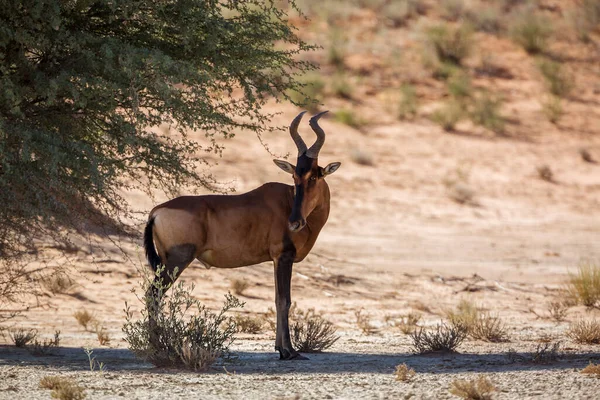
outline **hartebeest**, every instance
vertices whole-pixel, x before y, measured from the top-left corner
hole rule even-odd
[[[291,303],[290,289],[293,262],[302,261],[311,250],[328,217],[330,208],[330,190],[324,178],[337,170],[342,163],[334,162],[323,168],[318,166],[318,156],[326,136],[318,121],[325,111],[312,117],[309,124],[318,137],[309,149],[298,133],[298,127],[303,116],[303,111],[292,121],[289,130],[298,150],[297,165],[293,165],[286,161],[274,160],[276,165],[293,176],[294,186],[272,182],[241,195],[214,195],[178,197],[155,207],[150,213],[144,236],[144,245],[149,264],[156,271],[159,265],[165,266],[162,276],[156,276],[155,281],[162,279],[164,286],[178,278],[172,272],[181,273],[195,258],[207,267],[232,268],[252,265],[271,260],[274,264],[277,323],[275,350],[279,351],[281,359],[304,359],[293,347],[290,338],[288,316]]]

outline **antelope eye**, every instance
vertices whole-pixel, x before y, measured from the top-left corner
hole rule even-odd
[[[308,179],[311,181],[315,181],[316,179],[316,177],[314,176],[312,176]]]

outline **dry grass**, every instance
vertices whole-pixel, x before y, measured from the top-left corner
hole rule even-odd
[[[399,119],[403,120],[415,117],[418,111],[418,99],[414,85],[407,84],[403,84],[400,89],[400,96],[397,114]]]
[[[249,285],[246,279],[233,279],[230,284],[230,288],[234,294],[239,296],[243,296],[245,291],[248,289]]]
[[[86,330],[88,330],[88,325],[95,321],[95,317],[85,309],[83,309],[76,311],[73,315],[74,317],[81,326]]]
[[[235,323],[237,328],[237,332],[252,334],[257,334],[262,332],[262,328],[264,324],[264,320],[253,316],[237,315],[234,318]]]
[[[422,328],[417,329],[410,335],[412,339],[414,351],[417,353],[422,354],[434,352],[454,352],[457,346],[458,346],[463,342],[466,337],[466,333],[464,329],[459,328],[455,326],[448,326],[444,324],[440,324],[432,331],[428,331]]]
[[[417,325],[421,318],[420,314],[414,312],[410,312],[410,313],[406,315],[401,317],[400,321],[396,322],[394,325],[400,328],[400,329],[404,334],[408,335],[412,333],[417,329],[418,325]]]
[[[551,318],[557,322],[561,322],[565,320],[567,315],[568,307],[564,301],[554,301],[549,303],[548,308],[549,313]]]
[[[500,133],[504,132],[505,120],[500,113],[503,102],[501,98],[487,91],[482,91],[472,103],[472,109],[470,112],[470,117],[474,124],[484,127],[496,133]]]
[[[446,314],[450,324],[458,329],[462,329],[473,339],[491,342],[503,342],[508,341],[508,335],[504,323],[496,316],[489,313],[483,313],[478,310],[474,304],[466,300],[461,300],[456,309],[448,311]]]
[[[96,323],[95,326],[95,330],[99,344],[103,346],[109,345],[110,343],[110,336],[108,332],[106,331],[105,327],[100,324],[101,323]]]
[[[195,342],[189,341],[185,341],[178,353],[180,360],[182,361],[186,368],[199,372],[204,372],[208,370],[213,363],[217,360],[220,355],[220,351],[207,349]]]
[[[538,66],[547,83],[549,91],[555,96],[560,97],[565,97],[573,90],[573,77],[565,71],[561,64],[555,61],[543,59],[538,62]]]
[[[570,274],[569,281],[567,285],[567,291],[577,302],[588,307],[597,307],[600,302],[600,268],[597,264],[588,261],[580,263],[577,274]]]
[[[561,101],[559,97],[555,96],[550,96],[547,100],[542,103],[542,110],[545,115],[552,124],[557,124],[560,119],[564,113]]]
[[[76,286],[76,282],[69,277],[68,274],[63,271],[57,271],[53,273],[42,277],[40,280],[42,287],[48,291],[53,294],[66,294],[72,291],[75,286]]]
[[[513,349],[509,349],[507,356],[510,362],[517,362],[539,364],[548,364],[557,361],[560,357],[560,342],[544,342],[539,344],[538,344],[535,351],[531,353],[519,354]]]
[[[600,344],[600,322],[595,320],[587,321],[580,320],[572,324],[567,332],[567,337],[568,337],[578,343],[587,344]]]
[[[484,376],[480,376],[476,379],[472,380],[454,380],[451,385],[449,392],[454,395],[464,399],[473,400],[490,400],[492,397],[492,393],[497,390],[490,380]]]
[[[461,120],[465,113],[464,107],[458,102],[454,100],[450,100],[442,107],[433,112],[431,116],[432,121],[438,124],[446,131],[450,132],[454,130],[457,123]]]
[[[41,388],[52,390],[50,397],[61,400],[83,400],[86,396],[84,389],[71,379],[58,376],[46,376],[41,379],[39,383]]]
[[[360,118],[356,113],[351,110],[347,109],[341,109],[336,111],[333,116],[336,121],[354,128],[359,129],[366,124],[366,121]]]
[[[581,372],[582,373],[591,375],[597,378],[600,378],[600,364],[593,364],[591,361],[590,364],[584,368]]]
[[[362,309],[355,311],[356,323],[361,332],[366,335],[370,335],[376,333],[377,331],[376,327],[371,323],[371,318],[368,314],[364,314]]]
[[[35,338],[29,347],[28,345],[28,349],[30,353],[37,356],[41,356],[51,354],[59,347],[60,341],[60,331],[56,331],[52,339],[46,339],[40,342]]]
[[[404,362],[403,364],[396,366],[396,369],[394,374],[395,376],[396,381],[406,382],[410,382],[416,375],[416,373],[413,368],[408,367]]]
[[[8,332],[11,339],[17,348],[21,348],[25,347],[31,342],[36,339],[37,333],[36,329],[27,329],[20,328],[16,329],[10,329]]]
[[[293,321],[290,326],[290,332],[292,344],[298,351],[310,353],[319,352],[331,347],[339,338],[336,334],[336,328],[331,322],[325,319],[311,308],[306,311],[296,310]]]
[[[547,43],[552,31],[552,26],[549,20],[543,16],[536,13],[533,7],[526,7],[515,14],[510,28],[510,32],[512,37],[515,42],[523,47],[525,51],[531,54],[543,53],[547,48]]]
[[[468,24],[461,24],[457,26],[446,24],[441,24],[433,26],[426,30],[425,34],[426,40],[426,45],[432,50],[433,54],[439,63],[449,63],[455,65],[460,66],[471,52],[473,45],[472,30]]]

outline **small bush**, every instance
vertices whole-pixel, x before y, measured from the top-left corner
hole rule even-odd
[[[248,282],[244,279],[234,279],[231,281],[230,288],[234,294],[239,296],[244,294],[243,293],[248,289],[249,285]]]
[[[346,45],[347,41],[342,30],[338,28],[329,29],[330,33],[329,43],[328,45],[326,62],[331,65],[332,65],[338,69],[343,69],[345,65],[346,51]]]
[[[333,77],[331,83],[331,90],[334,95],[341,98],[346,99],[352,99],[353,88],[349,82],[345,74],[338,71]]]
[[[510,30],[511,35],[514,41],[523,47],[525,51],[531,54],[543,53],[547,48],[547,41],[552,31],[551,24],[548,19],[538,14],[531,8],[528,7],[515,14]]]
[[[256,334],[262,332],[262,326],[264,325],[264,321],[262,319],[251,316],[236,315],[234,318],[235,323],[237,328],[237,332],[252,334]]]
[[[395,0],[387,3],[382,10],[381,15],[385,17],[389,24],[396,28],[404,25],[410,20],[425,12],[425,7],[422,0]]]
[[[502,30],[501,15],[502,11],[500,6],[496,4],[486,4],[483,6],[477,7],[471,10],[467,11],[466,16],[469,22],[473,25],[476,30],[491,33],[497,33]]]
[[[365,166],[374,166],[375,163],[372,154],[364,150],[357,148],[356,148],[351,151],[350,156],[351,160],[357,164]]]
[[[551,318],[557,322],[561,322],[565,320],[567,314],[568,308],[564,301],[554,301],[549,303],[548,308],[549,313]]]
[[[454,352],[456,348],[463,342],[466,337],[466,332],[464,329],[454,326],[448,326],[444,324],[438,324],[434,331],[429,332],[422,328],[414,331],[411,335],[414,351],[420,354],[435,352]]]
[[[99,344],[103,346],[109,345],[110,343],[110,336],[108,332],[106,331],[105,327],[100,324],[101,323],[96,323],[95,326],[95,330]]]
[[[31,342],[36,339],[37,335],[37,330],[33,329],[26,329],[21,328],[14,330],[9,330],[9,335],[13,342],[15,346],[19,348],[23,348],[27,346]]]
[[[160,283],[152,283],[157,291],[157,297],[139,299],[143,306],[140,320],[134,320],[133,312],[127,303],[125,308],[126,320],[123,329],[129,348],[136,356],[157,366],[181,366],[193,369],[198,369],[199,365],[192,362],[198,357],[208,361],[208,354],[227,352],[237,330],[234,319],[225,315],[232,309],[242,307],[243,303],[231,294],[225,295],[225,302],[222,308],[218,313],[214,313],[209,310],[191,295],[194,286],[184,287],[181,282],[171,288],[169,295],[164,294],[167,288]],[[160,277],[162,267],[155,273]],[[203,348],[207,352],[200,352],[199,348]],[[144,283],[146,287],[151,283]],[[154,322],[151,328],[150,321]]]
[[[467,204],[476,205],[476,202],[474,200],[476,195],[476,191],[468,184],[463,182],[458,182],[448,187],[448,196],[454,201],[460,204]]]
[[[86,396],[84,389],[75,383],[72,379],[59,377],[60,376],[46,376],[41,379],[39,383],[40,387],[43,388],[52,390],[50,397],[61,400],[83,400]]]
[[[545,101],[542,105],[542,109],[545,115],[550,122],[554,124],[558,123],[563,114],[563,109],[561,101],[559,97],[554,96],[550,96],[548,100]]]
[[[473,400],[488,400],[492,399],[492,393],[497,390],[490,380],[486,376],[481,376],[474,380],[454,380],[451,385],[449,392],[454,395],[464,399]]]
[[[53,294],[67,294],[75,287],[76,283],[70,278],[66,272],[62,271],[57,271],[53,273],[45,276],[41,278],[41,283],[44,288],[48,291]]]
[[[44,340],[40,342],[35,338],[29,347],[28,345],[28,349],[31,354],[38,356],[42,356],[46,355],[51,354],[59,347],[60,341],[60,331],[56,331],[53,338]]]
[[[554,362],[558,360],[560,356],[560,342],[543,342],[545,343],[538,344],[534,352],[526,354],[518,354],[515,350],[511,349],[508,351],[507,356],[510,362],[520,362],[538,364],[546,364]]]
[[[457,101],[461,103],[465,103],[469,99],[472,97],[473,87],[469,76],[466,72],[459,71],[450,77],[447,84],[450,95]]]
[[[567,290],[572,297],[576,299],[578,303],[582,304],[588,307],[594,307],[599,305],[600,301],[600,267],[591,262],[582,262],[579,266],[577,274],[570,274]]]
[[[543,180],[547,181],[548,182],[554,182],[554,175],[552,169],[546,164],[544,164],[537,167],[538,176]]]
[[[336,329],[333,324],[325,319],[311,308],[306,311],[296,310],[293,321],[290,326],[290,333],[292,344],[299,352],[304,352],[309,353],[320,352],[332,346],[339,338],[336,334]]]
[[[595,378],[600,378],[600,364],[595,364],[591,362],[590,361],[589,365],[584,368],[580,373],[587,374],[597,377]]]
[[[300,78],[298,80],[301,86],[301,91],[289,91],[287,94],[292,102],[297,105],[305,108],[312,113],[318,111],[319,105],[323,100],[324,89],[326,85],[320,74],[312,72],[304,75]]]
[[[89,325],[96,320],[95,319],[93,315],[86,310],[82,309],[77,311],[73,314],[74,317],[81,326],[86,330],[88,329],[88,325]]]
[[[504,342],[508,340],[508,335],[504,323],[496,316],[486,313],[482,313],[471,303],[465,300],[462,300],[455,311],[451,311],[447,312],[447,316],[451,325],[459,329],[463,329],[473,339],[491,342]]]
[[[426,39],[427,45],[431,47],[439,62],[448,62],[455,65],[460,65],[470,53],[473,47],[472,30],[468,25],[462,24],[456,27],[446,24],[442,24],[429,28],[426,32]]]
[[[567,337],[578,343],[585,344],[600,344],[600,322],[596,321],[597,320],[585,321],[581,320],[572,324],[567,332]]]
[[[420,314],[413,312],[411,312],[405,316],[402,316],[400,321],[394,325],[399,327],[403,334],[409,335],[414,332],[418,327],[417,325],[421,318]]]
[[[552,60],[543,59],[538,62],[538,66],[547,83],[549,91],[554,95],[558,97],[565,97],[573,90],[573,77],[566,73],[560,63]]]
[[[417,113],[418,109],[418,100],[414,86],[409,84],[403,84],[400,89],[400,99],[398,109],[398,117],[402,120],[414,117]]]
[[[441,0],[441,9],[442,17],[447,20],[452,21],[456,21],[461,18],[465,10],[464,0]]]
[[[341,109],[334,113],[334,118],[336,121],[352,127],[358,129],[364,125],[364,121],[357,117],[353,111],[345,109]]]
[[[472,110],[470,113],[471,120],[476,124],[484,127],[496,133],[501,133],[504,131],[505,119],[501,116],[500,111],[502,104],[501,98],[488,92],[482,92],[474,101]]]
[[[567,14],[568,19],[577,35],[578,39],[584,42],[590,42],[590,34],[600,23],[600,1],[596,0],[582,0],[579,7],[576,8]]]
[[[395,379],[398,381],[405,382],[409,382],[415,377],[416,373],[413,368],[408,367],[404,362],[403,364],[396,366],[395,375]]]
[[[178,355],[181,361],[186,368],[198,372],[203,372],[208,370],[220,356],[220,351],[208,349],[195,342],[191,342],[187,338],[183,343],[182,347],[178,351]]]
[[[465,113],[464,107],[458,102],[454,100],[450,100],[452,101],[447,102],[443,107],[435,111],[432,115],[432,120],[438,124],[446,131],[453,131],[457,123],[461,120]]]
[[[358,327],[364,334],[369,335],[376,333],[377,330],[375,326],[372,325],[371,321],[371,317],[367,314],[363,314],[364,309],[360,309],[355,311],[356,323]]]

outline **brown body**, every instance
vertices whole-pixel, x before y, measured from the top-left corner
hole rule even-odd
[[[318,166],[317,157],[325,136],[317,121],[324,113],[319,114],[311,119],[310,123],[318,138],[309,150],[296,132],[303,113],[295,118],[290,127],[290,132],[298,148],[299,155],[295,166],[285,161],[275,160],[276,165],[293,176],[294,186],[277,183],[268,183],[245,194],[229,196],[219,195],[195,196],[183,196],[161,204],[151,211],[144,235],[144,245],[149,263],[155,271],[162,271],[155,279],[155,283],[171,284],[195,258],[208,267],[233,268],[252,265],[267,261],[273,261],[275,269],[275,290],[277,317],[276,347],[282,359],[303,359],[293,348],[290,339],[288,316],[291,303],[291,279],[293,263],[303,260],[309,253],[328,217],[330,206],[330,192],[324,177],[334,172],[341,163],[332,163],[324,168]],[[150,287],[147,299],[156,299],[159,292],[156,284]],[[156,322],[150,317],[151,340],[160,341],[153,332]],[[149,307],[158,303],[148,303]]]

